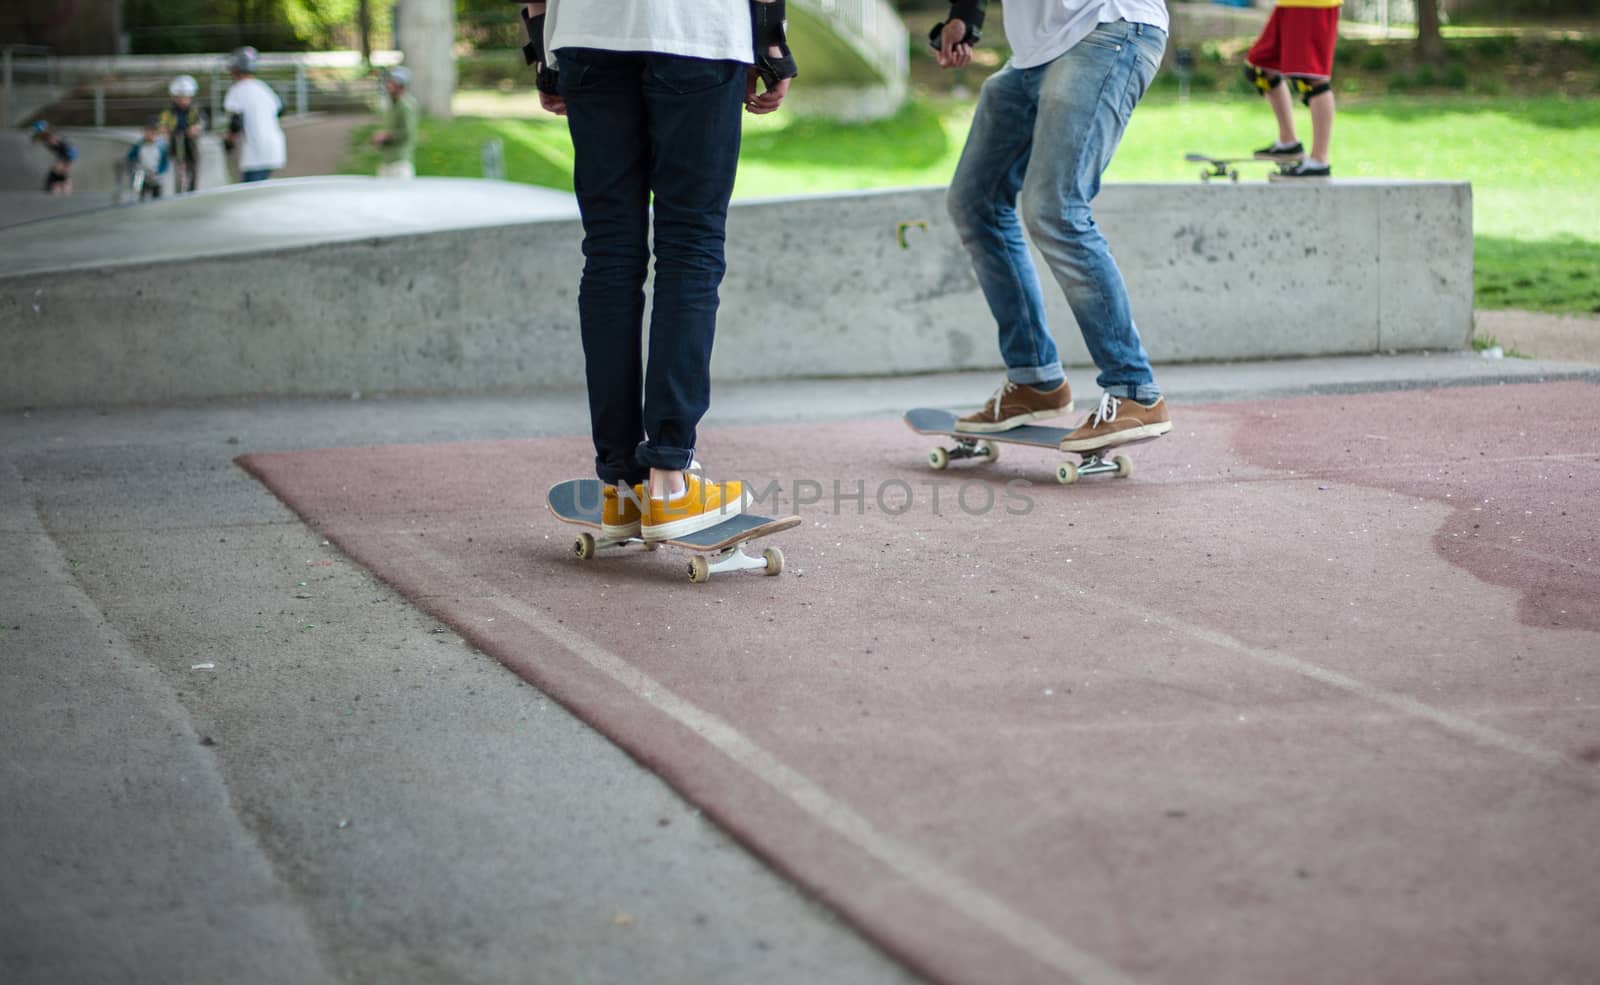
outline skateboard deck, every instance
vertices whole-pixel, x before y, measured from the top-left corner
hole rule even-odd
[[[957,415],[949,411],[929,408],[916,408],[905,413],[904,420],[911,429],[920,434],[945,436],[957,439],[954,447],[937,447],[928,453],[929,465],[936,470],[944,470],[951,461],[973,458],[992,463],[999,457],[998,444],[1011,444],[1059,450],[1062,441],[1071,433],[1071,429],[1036,425],[1023,425],[1003,432],[987,433],[970,433],[955,430]],[[1105,457],[1110,450],[1150,438],[1104,446],[1093,450],[1063,452],[1080,456],[1079,463],[1064,462],[1057,466],[1056,479],[1063,484],[1071,484],[1083,477],[1110,473],[1122,479],[1132,474],[1132,462],[1124,456]]]
[[[750,541],[798,526],[803,521],[797,516],[777,518],[741,513],[708,528],[679,538],[647,542],[638,537],[610,538],[583,532],[576,537],[572,550],[577,559],[591,559],[601,548],[640,545],[649,552],[663,546],[695,551],[688,564],[689,579],[697,584],[707,581],[711,574],[727,571],[762,569],[767,575],[777,575],[783,570],[784,558],[779,547],[767,547],[759,558],[746,555],[742,548]],[[547,492],[547,505],[552,514],[563,522],[598,529],[602,527],[603,488],[598,479],[579,479],[557,483]]]
[[[1203,182],[1209,182],[1215,178],[1227,178],[1236,183],[1240,180],[1239,164],[1264,164],[1275,165],[1278,172],[1283,173],[1287,167],[1297,162],[1301,158],[1259,158],[1252,156],[1221,158],[1192,152],[1185,154],[1185,161],[1192,163],[1202,163],[1207,166],[1199,172]]]

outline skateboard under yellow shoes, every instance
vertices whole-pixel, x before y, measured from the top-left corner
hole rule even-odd
[[[616,484],[606,483],[603,493],[601,529],[604,537],[610,539],[636,538],[641,536],[642,517],[645,498],[644,486],[640,484],[631,486],[630,492],[620,492]]]
[[[547,492],[547,504],[552,514],[562,522],[597,530],[600,537],[586,530],[577,534],[572,545],[572,554],[580,560],[594,559],[602,549],[612,549],[610,553],[636,553],[626,548],[643,548],[637,553],[652,553],[663,547],[692,551],[687,567],[690,582],[705,583],[714,573],[756,571],[775,576],[783,571],[784,555],[777,546],[768,547],[757,556],[745,555],[743,548],[752,541],[799,526],[803,520],[798,516],[772,518],[744,511],[691,534],[668,540],[644,540],[639,536],[612,537],[605,534],[603,524],[603,484],[595,478],[559,482]]]
[[[645,541],[660,541],[681,538],[741,515],[749,497],[740,481],[713,482],[693,473],[685,473],[686,490],[679,496],[664,499],[652,498],[646,499],[640,534]]]
[[[1154,405],[1146,406],[1132,399],[1118,398],[1106,392],[1088,419],[1060,442],[1061,451],[1086,452],[1159,437],[1173,428],[1164,398],[1159,398]]]

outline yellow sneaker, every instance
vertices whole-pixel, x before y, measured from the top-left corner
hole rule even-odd
[[[619,494],[616,484],[608,483],[604,486],[602,510],[602,534],[608,539],[622,539],[641,536],[642,506],[645,500],[644,485],[631,486],[631,494]]]
[[[749,497],[740,481],[711,482],[698,475],[685,473],[686,489],[681,495],[668,499],[651,498],[647,500],[642,526],[642,537],[646,540],[663,540],[680,538],[715,525],[740,514]]]

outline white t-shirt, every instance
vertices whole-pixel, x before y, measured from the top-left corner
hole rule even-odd
[[[223,104],[226,112],[240,114],[243,121],[243,143],[240,151],[239,166],[241,171],[282,169],[286,162],[286,147],[284,135],[278,121],[281,101],[271,87],[257,78],[251,77],[236,82],[229,88]]]
[[[1091,33],[1100,24],[1121,20],[1152,25],[1166,31],[1170,22],[1165,3],[1160,0],[1004,0],[1003,11],[1006,35],[1013,52],[1012,63],[1016,68],[1030,68],[1048,63],[1068,51]]]
[[[748,0],[549,0],[545,25],[545,50],[552,52],[564,47],[591,48],[612,51],[674,54],[704,59],[735,61],[748,64],[754,60]]]
[[[163,149],[157,141],[142,141],[138,144],[137,161],[139,165],[152,174],[159,172],[163,158]]]

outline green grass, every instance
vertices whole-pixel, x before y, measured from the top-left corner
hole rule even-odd
[[[1579,314],[1600,314],[1600,243],[1567,237],[1543,241],[1531,241],[1481,235],[1475,238],[1476,278],[1476,304],[1486,308],[1515,308]]]
[[[507,180],[572,191],[572,149],[565,125],[555,121],[528,121],[505,118],[459,118],[449,121],[425,118],[421,121],[415,165],[419,175],[482,177],[481,151],[486,140],[501,140]],[[380,154],[367,143],[377,124],[358,128],[352,135],[352,147],[341,166],[342,173],[375,174]]]
[[[1332,147],[1337,177],[1467,180],[1473,185],[1478,305],[1567,312],[1600,312],[1600,199],[1594,175],[1600,139],[1600,100],[1563,98],[1391,97],[1365,101],[1348,99],[1339,108]],[[956,165],[972,115],[970,100],[913,101],[891,120],[868,124],[843,124],[782,114],[748,118],[735,197],[746,198],[947,183]],[[1186,151],[1233,155],[1261,145],[1274,135],[1270,114],[1259,99],[1218,95],[1180,105],[1172,91],[1161,88],[1137,110],[1106,178],[1112,182],[1197,180],[1196,166],[1181,160]],[[570,189],[571,148],[563,122],[554,119],[464,118],[448,123],[425,121],[416,165],[420,174],[475,176],[481,174],[479,148],[490,136],[503,140],[508,179]],[[346,170],[371,173],[377,156],[361,144]],[[1298,118],[1309,139],[1309,123],[1302,108]]]

